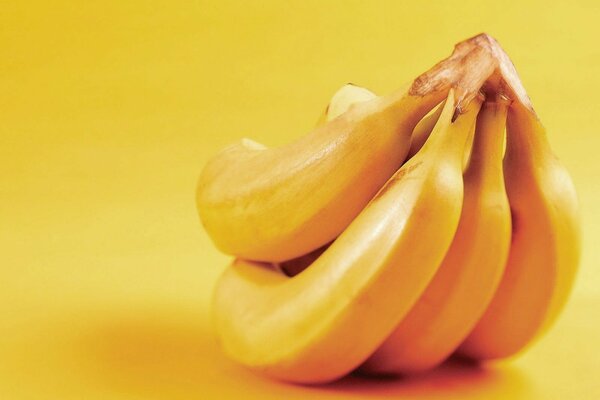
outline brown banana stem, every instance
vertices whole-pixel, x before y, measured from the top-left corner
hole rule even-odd
[[[485,91],[493,91],[499,93],[503,93],[508,97],[519,102],[535,115],[531,102],[509,57],[496,40],[487,34],[483,33],[457,44],[451,56],[442,61],[415,79],[410,89],[410,95],[423,96],[435,91],[447,91],[451,87],[455,88],[456,102],[453,120],[457,118],[476,95],[485,86]]]

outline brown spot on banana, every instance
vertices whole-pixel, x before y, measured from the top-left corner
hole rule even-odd
[[[424,161],[419,161],[411,165],[407,165],[401,168],[397,173],[393,175],[390,179],[380,190],[373,198],[372,201],[375,201],[385,194],[388,190],[398,182],[402,180],[418,168]]]

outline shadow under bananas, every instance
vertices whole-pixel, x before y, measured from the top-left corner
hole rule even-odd
[[[189,399],[194,398],[211,399],[235,397],[268,399],[343,398],[369,398],[392,397],[415,399],[459,398],[464,399],[484,397],[488,399],[500,398],[523,399],[531,397],[531,390],[524,375],[513,366],[507,365],[484,367],[458,360],[451,360],[435,370],[418,376],[377,378],[353,374],[339,381],[330,384],[317,386],[299,386],[271,380],[254,373],[228,360],[222,353],[205,316],[190,312],[171,310],[167,311],[139,313],[117,317],[107,320],[88,331],[81,348],[82,366],[94,373],[94,382],[110,392],[141,396],[147,399]]]
[[[492,399],[527,399],[531,398],[532,392],[523,373],[513,366],[505,364],[501,365],[483,365],[457,358],[451,358],[440,366],[428,372],[410,376],[391,376],[377,377],[354,373],[339,381],[323,386],[324,390],[364,395],[370,397],[396,397],[406,399],[440,399],[444,398],[477,399],[481,398]]]

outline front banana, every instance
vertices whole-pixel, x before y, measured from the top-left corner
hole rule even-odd
[[[459,354],[476,359],[491,359],[511,356],[525,347],[554,321],[567,298],[577,269],[580,250],[580,241],[577,198],[573,185],[568,173],[551,151],[546,138],[545,130],[534,112],[519,103],[514,103],[509,112],[507,124],[508,139],[504,165],[507,192],[511,207],[513,226],[513,236],[506,270],[499,287],[488,309],[459,350]]]
[[[215,326],[221,342],[228,354],[240,362],[274,377],[294,382],[311,383],[331,381],[355,369],[375,350],[410,309],[434,274],[450,244],[458,223],[463,195],[462,168],[462,154],[468,131],[473,124],[480,104],[478,100],[452,124],[455,102],[451,91],[438,123],[422,151],[399,169],[360,214],[323,254],[304,271],[291,279],[270,268],[239,259],[225,271],[218,283],[214,297],[213,312]]]

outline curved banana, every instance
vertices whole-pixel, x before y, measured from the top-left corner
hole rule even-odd
[[[462,342],[485,311],[501,279],[508,254],[511,234],[510,211],[505,189],[502,168],[504,133],[508,102],[500,98],[496,103],[485,102],[478,116],[471,157],[464,175],[464,198],[460,220],[455,237],[437,273],[419,300],[394,331],[360,369],[369,373],[381,374],[418,372],[432,368],[446,359]]]
[[[458,223],[463,196],[462,159],[465,141],[481,103],[477,100],[452,124],[455,102],[451,90],[440,119],[424,148],[395,173],[360,214],[322,255],[304,271],[291,279],[272,269],[247,261],[238,260],[224,272],[217,285],[213,303],[213,315],[216,331],[225,350],[231,357],[248,366],[280,379],[305,383],[327,382],[340,377],[360,365],[383,341],[412,306],[433,276],[452,240]]]
[[[507,125],[507,147],[504,162],[505,181],[512,214],[513,236],[506,270],[499,287],[485,314],[459,349],[459,354],[476,359],[492,359],[510,356],[521,350],[553,322],[568,297],[578,265],[580,242],[577,199],[573,184],[566,170],[552,153],[546,138],[545,130],[533,111],[516,102],[509,110]]]
[[[334,239],[364,207],[405,159],[410,143],[411,132],[417,123],[445,94],[435,92],[425,97],[411,96],[406,89],[391,96],[379,98],[355,105],[347,112],[317,128],[313,132],[286,146],[271,149],[251,147],[243,141],[222,151],[205,166],[198,184],[197,204],[202,222],[216,244],[223,252],[250,259],[269,261],[281,261],[302,255]]]

